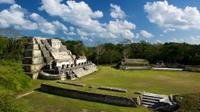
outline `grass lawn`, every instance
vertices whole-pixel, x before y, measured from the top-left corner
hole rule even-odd
[[[199,73],[180,71],[159,71],[145,70],[139,71],[141,70],[131,71],[124,71],[115,69],[108,66],[100,66],[98,71],[96,72],[73,81],[66,80],[70,82],[81,83],[89,85],[100,86],[107,86],[128,89],[130,96],[133,92],[140,91],[144,91],[157,93],[164,94],[180,94],[200,93],[200,85],[199,83],[200,79],[200,75]],[[142,107],[137,108],[116,106],[106,104],[98,103],[76,99],[67,98],[48,94],[36,91],[32,94],[19,99],[19,101],[24,103],[24,104],[29,106],[29,110],[32,112],[127,112],[131,111],[138,112],[143,112],[150,111]],[[35,81],[36,84],[43,82],[51,83],[55,83],[55,81]],[[79,86],[75,88],[80,88]]]
[[[200,92],[200,89],[196,89],[200,87],[200,73],[189,72],[181,71],[161,71],[145,70],[125,71],[119,70],[106,66],[101,66],[98,71],[90,75],[88,75],[77,80],[71,81],[72,82],[82,83],[90,85],[103,86],[108,86],[121,88],[125,88],[132,92],[139,91],[144,91],[157,93],[164,94],[178,94],[195,93]]]

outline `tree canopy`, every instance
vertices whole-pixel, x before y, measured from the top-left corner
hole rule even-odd
[[[151,64],[152,63],[154,64],[158,62],[162,62],[172,64],[197,65],[200,65],[200,45],[192,45],[185,43],[176,43],[170,42],[172,43],[157,44],[153,44],[142,41],[138,43],[120,44],[116,44],[108,43],[97,45],[99,46],[89,47],[85,46],[82,41],[68,41],[62,40],[62,43],[67,46],[68,49],[74,54],[78,56],[82,56],[84,55],[90,60],[98,64],[110,64],[117,63],[123,59],[124,58],[143,58],[149,60]],[[16,39],[12,38],[0,37],[0,59],[7,59],[22,60],[25,47],[27,45],[28,41],[28,37],[24,37]]]

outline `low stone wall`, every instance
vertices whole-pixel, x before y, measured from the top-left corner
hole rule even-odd
[[[45,84],[41,84],[41,88],[40,89],[41,91],[53,94],[69,97],[74,98],[88,100],[92,101],[105,103],[110,104],[125,106],[127,106],[136,107],[137,105],[137,99],[135,98],[129,98],[125,97],[113,96],[109,95],[101,94],[94,93],[81,91],[70,89],[65,88],[57,87],[51,85]]]
[[[162,68],[164,67],[161,68],[157,67],[153,67],[152,70],[156,70],[165,71],[183,71],[183,69],[181,68]]]
[[[87,85],[83,84],[78,84],[70,82],[61,81],[57,81],[57,83],[69,85],[77,86],[81,87],[85,87]]]
[[[183,70],[187,71],[196,72],[200,72],[200,66],[190,66],[189,65],[185,66],[185,69]]]
[[[118,88],[108,87],[98,87],[98,89],[110,91],[120,92],[124,92],[124,93],[128,91],[125,89]]]
[[[128,66],[124,65],[126,66],[123,65],[119,67],[121,68],[119,69],[126,70],[148,70],[152,68],[149,66]]]

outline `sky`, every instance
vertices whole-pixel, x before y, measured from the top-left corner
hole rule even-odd
[[[137,42],[143,40],[152,43],[177,42],[185,42],[191,44],[200,44],[200,0],[0,0],[0,28],[12,28],[17,30],[23,34],[29,36],[37,36],[51,38],[58,37],[67,40],[82,40],[86,45],[91,46],[109,42],[114,43],[121,43],[126,41]]]

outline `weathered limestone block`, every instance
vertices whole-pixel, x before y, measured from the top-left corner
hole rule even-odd
[[[84,84],[80,84],[69,82],[61,81],[57,81],[57,83],[69,85],[76,86],[83,87],[87,86]]]
[[[121,92],[127,92],[127,89],[118,88],[110,87],[105,87],[101,86],[103,87],[98,87],[98,89],[110,91]]]
[[[147,70],[152,68],[149,66],[123,66],[122,64],[121,69],[128,70]]]
[[[61,45],[61,41],[57,39],[51,39],[51,41],[49,41],[50,45],[54,48],[57,49],[59,49]],[[45,40],[43,40],[47,42],[46,43],[48,42]]]
[[[24,57],[41,57],[42,55],[42,54],[41,50],[34,50],[29,49],[27,50],[26,50],[24,55],[26,56]]]
[[[23,61],[23,64],[43,64],[44,62],[43,57],[34,57],[36,58],[32,57],[34,58],[30,57],[25,57]]]
[[[39,72],[32,73],[28,72],[25,73],[28,75],[33,79],[37,79],[38,78]]]
[[[33,64],[29,65],[24,65],[24,71],[27,72],[39,72],[40,70],[43,66],[43,64],[31,65]]]
[[[32,43],[28,44],[28,45],[26,49],[32,49],[39,50],[39,48],[38,44],[35,44]]]

